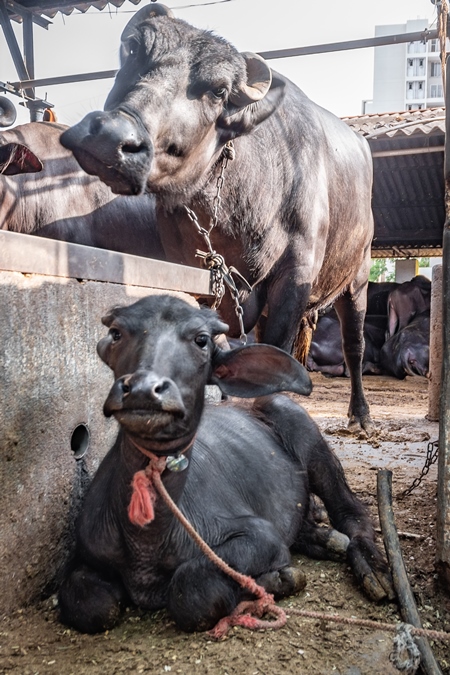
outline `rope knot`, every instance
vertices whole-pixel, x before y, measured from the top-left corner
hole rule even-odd
[[[240,602],[230,615],[225,617],[219,621],[213,629],[208,632],[210,636],[216,639],[221,639],[226,635],[230,627],[235,626],[239,626],[247,628],[251,630],[272,629],[278,629],[282,627],[286,624],[287,618],[286,614],[282,607],[276,606],[273,595],[266,593],[262,587],[258,587],[260,597],[255,600]],[[266,614],[270,614],[278,617],[273,621],[263,620],[262,617]]]
[[[164,471],[166,464],[166,457],[156,457],[151,459],[146,468],[135,473],[132,480],[132,494],[128,509],[128,515],[130,522],[138,526],[142,527],[152,522],[155,516],[154,511],[154,505],[157,495],[153,483],[153,477],[155,473],[159,475]]]

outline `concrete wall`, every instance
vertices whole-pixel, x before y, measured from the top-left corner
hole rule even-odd
[[[113,380],[112,374],[96,353],[96,342],[107,332],[100,319],[110,307],[120,304],[128,304],[145,295],[164,292],[141,287],[38,275],[25,275],[18,272],[0,271],[0,390],[1,394],[0,417],[0,613],[8,613],[54,589],[70,548],[74,520],[82,495],[100,461],[112,443],[116,433],[116,422],[103,417],[102,406]],[[83,455],[88,433],[90,443],[83,457],[77,459],[75,455]],[[180,293],[172,293],[193,302],[192,297]],[[71,434],[78,427],[74,440]]]

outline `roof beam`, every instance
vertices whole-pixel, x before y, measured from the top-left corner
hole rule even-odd
[[[421,41],[425,42],[438,37],[438,30],[426,30],[424,31],[399,34],[342,42],[324,44],[295,48],[278,50],[259,52],[259,55],[268,60],[273,59],[333,52],[338,51],[383,46],[408,42]]]
[[[406,33],[351,41],[325,44],[281,50],[259,52],[259,55],[268,60],[273,59],[324,53],[344,50],[365,48],[417,41],[425,41],[438,38],[438,30],[426,30],[421,32]],[[100,79],[107,79],[115,77],[117,70],[109,70],[96,72],[49,78],[43,78],[36,80],[28,80],[9,83],[16,89],[21,89],[28,87],[50,86],[55,85]]]

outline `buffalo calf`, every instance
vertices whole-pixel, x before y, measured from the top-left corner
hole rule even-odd
[[[153,296],[111,311],[102,321],[110,330],[98,345],[98,353],[113,371],[115,380],[104,405],[105,415],[114,416],[121,426],[116,442],[102,462],[90,486],[77,522],[75,552],[58,596],[62,622],[84,632],[96,632],[111,628],[117,621],[124,605],[133,604],[150,611],[166,607],[179,628],[188,631],[209,629],[238,605],[245,593],[204,556],[159,496],[150,497],[151,484],[139,492],[135,483],[148,466],[148,452],[163,462],[162,481],[170,496],[210,547],[234,569],[252,576],[277,598],[297,592],[302,585],[291,564],[290,549],[325,558],[338,540],[357,579],[371,598],[380,599],[392,595],[387,567],[374,542],[374,531],[366,510],[348,488],[341,465],[304,409],[280,391],[308,395],[312,388],[307,370],[282,350],[259,343],[223,352],[214,339],[229,329],[213,310],[196,308],[171,296]],[[206,383],[215,383],[230,397],[256,398],[251,405],[241,405],[229,398],[217,406],[204,404],[204,392]],[[316,526],[310,511],[311,493],[321,497],[334,529]],[[147,494],[147,510],[141,508]]]

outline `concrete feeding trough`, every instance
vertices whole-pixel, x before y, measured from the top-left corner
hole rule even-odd
[[[106,333],[100,319],[112,306],[130,303],[146,295],[168,292],[195,303],[195,296],[210,295],[210,276],[208,271],[72,244],[3,231],[0,235],[0,336],[2,347],[0,353],[0,475],[2,488],[0,494],[0,613],[9,613],[53,590],[70,548],[74,522],[82,496],[101,459],[110,447],[117,432],[116,421],[103,417],[102,406],[112,382],[111,372],[96,354],[96,342]]]

